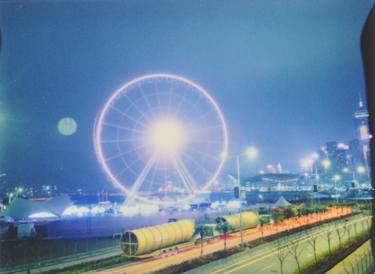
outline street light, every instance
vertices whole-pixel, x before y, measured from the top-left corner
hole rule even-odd
[[[324,159],[324,161],[323,159],[321,163],[322,165],[325,170],[329,169],[331,165],[331,161],[328,159]]]
[[[305,158],[307,159],[303,159],[301,162],[301,166],[303,170],[308,171],[310,170],[310,172],[314,163],[313,159],[309,158]]]
[[[335,174],[332,178],[332,180],[333,180],[335,184],[334,185],[336,197],[337,202],[338,202],[337,185],[336,187],[337,182],[341,180],[341,176],[339,174]]]
[[[238,198],[240,202],[239,214],[240,220],[240,232],[241,242],[241,246],[243,246],[243,236],[242,217],[241,198],[241,187],[240,178],[241,174],[240,169],[240,158],[241,156],[245,156],[250,160],[255,160],[258,156],[258,150],[253,146],[251,146],[246,149],[244,153],[235,155],[236,161],[237,181],[237,186],[239,190],[239,193]],[[225,159],[231,158],[227,155],[223,155],[221,156],[227,158]]]
[[[367,171],[366,170],[364,166],[358,166],[356,169],[357,173],[362,174],[363,174]]]
[[[23,187],[19,187],[17,188],[16,189],[17,194],[18,193],[22,193],[24,191]]]
[[[338,174],[335,174],[332,179],[336,182],[340,180],[341,178],[342,177]]]
[[[257,148],[256,148],[252,146],[251,146],[247,148],[245,152],[247,157],[248,157],[248,159],[252,160],[256,159],[258,155],[258,151]]]

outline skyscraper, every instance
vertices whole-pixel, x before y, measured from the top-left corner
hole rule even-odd
[[[369,160],[370,150],[369,141],[371,137],[369,130],[369,126],[368,119],[369,115],[367,109],[367,108],[362,100],[362,99],[359,100],[358,109],[355,111],[354,116],[354,121],[356,132],[357,137],[358,135],[359,147],[358,145],[359,153],[360,153],[362,157],[362,161],[360,161],[364,164],[367,171],[369,170]]]
[[[357,110],[355,111],[354,116],[355,127],[359,137],[358,137],[360,141],[369,143],[368,142],[370,138],[368,119],[369,115],[367,110],[366,107],[361,99],[359,101],[359,106]]]

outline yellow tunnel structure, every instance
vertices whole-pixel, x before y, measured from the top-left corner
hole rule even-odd
[[[257,226],[258,224],[258,214],[254,212],[250,211],[246,211],[241,213],[242,217],[242,228],[245,229],[253,228]],[[216,218],[217,223],[223,222],[227,222],[231,227],[234,231],[236,231],[240,230],[241,218],[239,212],[238,214],[228,215]]]
[[[121,240],[121,247],[124,253],[129,257],[134,256],[142,255],[160,249],[181,243],[191,240],[195,231],[195,220],[184,219],[186,220],[181,220],[171,223],[139,229],[134,230],[123,233]]]

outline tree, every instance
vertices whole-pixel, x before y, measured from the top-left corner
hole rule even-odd
[[[297,210],[291,207],[288,207],[286,210],[285,214],[287,218],[291,218],[296,216],[297,214],[296,210],[297,212]]]
[[[361,230],[362,233],[365,232],[366,228],[365,227],[366,223],[364,218],[361,222],[362,226],[362,232]]]
[[[328,228],[326,235],[327,239],[329,254],[331,257],[332,253],[331,244],[332,238],[334,231],[332,226],[330,225]]]
[[[346,231],[340,227],[339,223],[336,223],[335,226],[335,230],[338,237],[339,242],[339,246],[341,249],[342,245],[342,240],[345,235]]]
[[[282,212],[274,211],[272,214],[272,219],[273,219],[275,223],[277,223],[283,220],[284,218],[284,214]]]
[[[224,250],[226,250],[227,244],[227,234],[231,229],[231,227],[227,222],[223,221],[224,222],[219,222],[216,227],[216,230],[223,234],[224,236]]]
[[[367,227],[367,231],[369,232],[371,228],[371,217],[367,217],[366,220]]]
[[[261,234],[261,241],[263,241],[264,237],[264,225],[262,222],[259,227]]]
[[[299,259],[300,259],[300,256],[303,250],[300,247],[300,242],[299,240],[295,240],[291,242],[289,246],[289,251],[292,256],[295,260],[298,268],[298,273],[301,273],[301,267]]]
[[[351,240],[350,227],[352,225],[349,225],[346,223],[345,222],[344,229],[346,232],[347,235],[348,233],[348,240],[350,244]]]
[[[318,263],[317,254],[317,244],[319,237],[319,235],[314,234],[313,231],[310,231],[308,240],[307,241],[307,242],[311,247],[313,250],[315,265],[319,264]]]
[[[201,257],[203,254],[203,247],[204,237],[208,235],[210,235],[210,228],[207,226],[203,224],[202,224],[198,226],[196,232],[197,230],[197,232],[200,236],[201,253]]]
[[[353,227],[354,225],[354,232],[356,236],[358,235],[358,231],[357,227],[358,223],[356,222],[355,221]]]
[[[367,264],[368,267],[371,267],[373,263],[372,260],[372,254],[371,250],[368,250],[365,255],[366,256]]]
[[[287,242],[288,241],[287,237],[283,237],[285,238],[280,238],[275,242],[276,246],[276,256],[280,264],[280,273],[283,274],[283,267],[285,260],[289,254],[289,252]],[[285,245],[284,243],[285,240]]]

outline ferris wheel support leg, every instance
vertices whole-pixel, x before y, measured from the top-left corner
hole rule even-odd
[[[142,186],[143,183],[145,179],[149,173],[151,169],[154,165],[156,161],[156,157],[154,154],[149,160],[142,171],[141,172],[133,185],[130,192],[133,194],[132,196],[136,195]],[[132,198],[134,197],[129,197]]]
[[[177,160],[178,165],[180,166],[187,179],[187,181],[191,184],[189,184],[193,191],[193,192],[197,189],[197,185],[194,178],[193,177],[189,171],[186,167],[183,161],[178,157]]]
[[[176,158],[175,160],[174,158],[173,162],[175,166],[175,168],[178,173],[185,188],[190,195],[193,194],[194,194],[194,190],[187,177],[183,170],[179,164]]]

